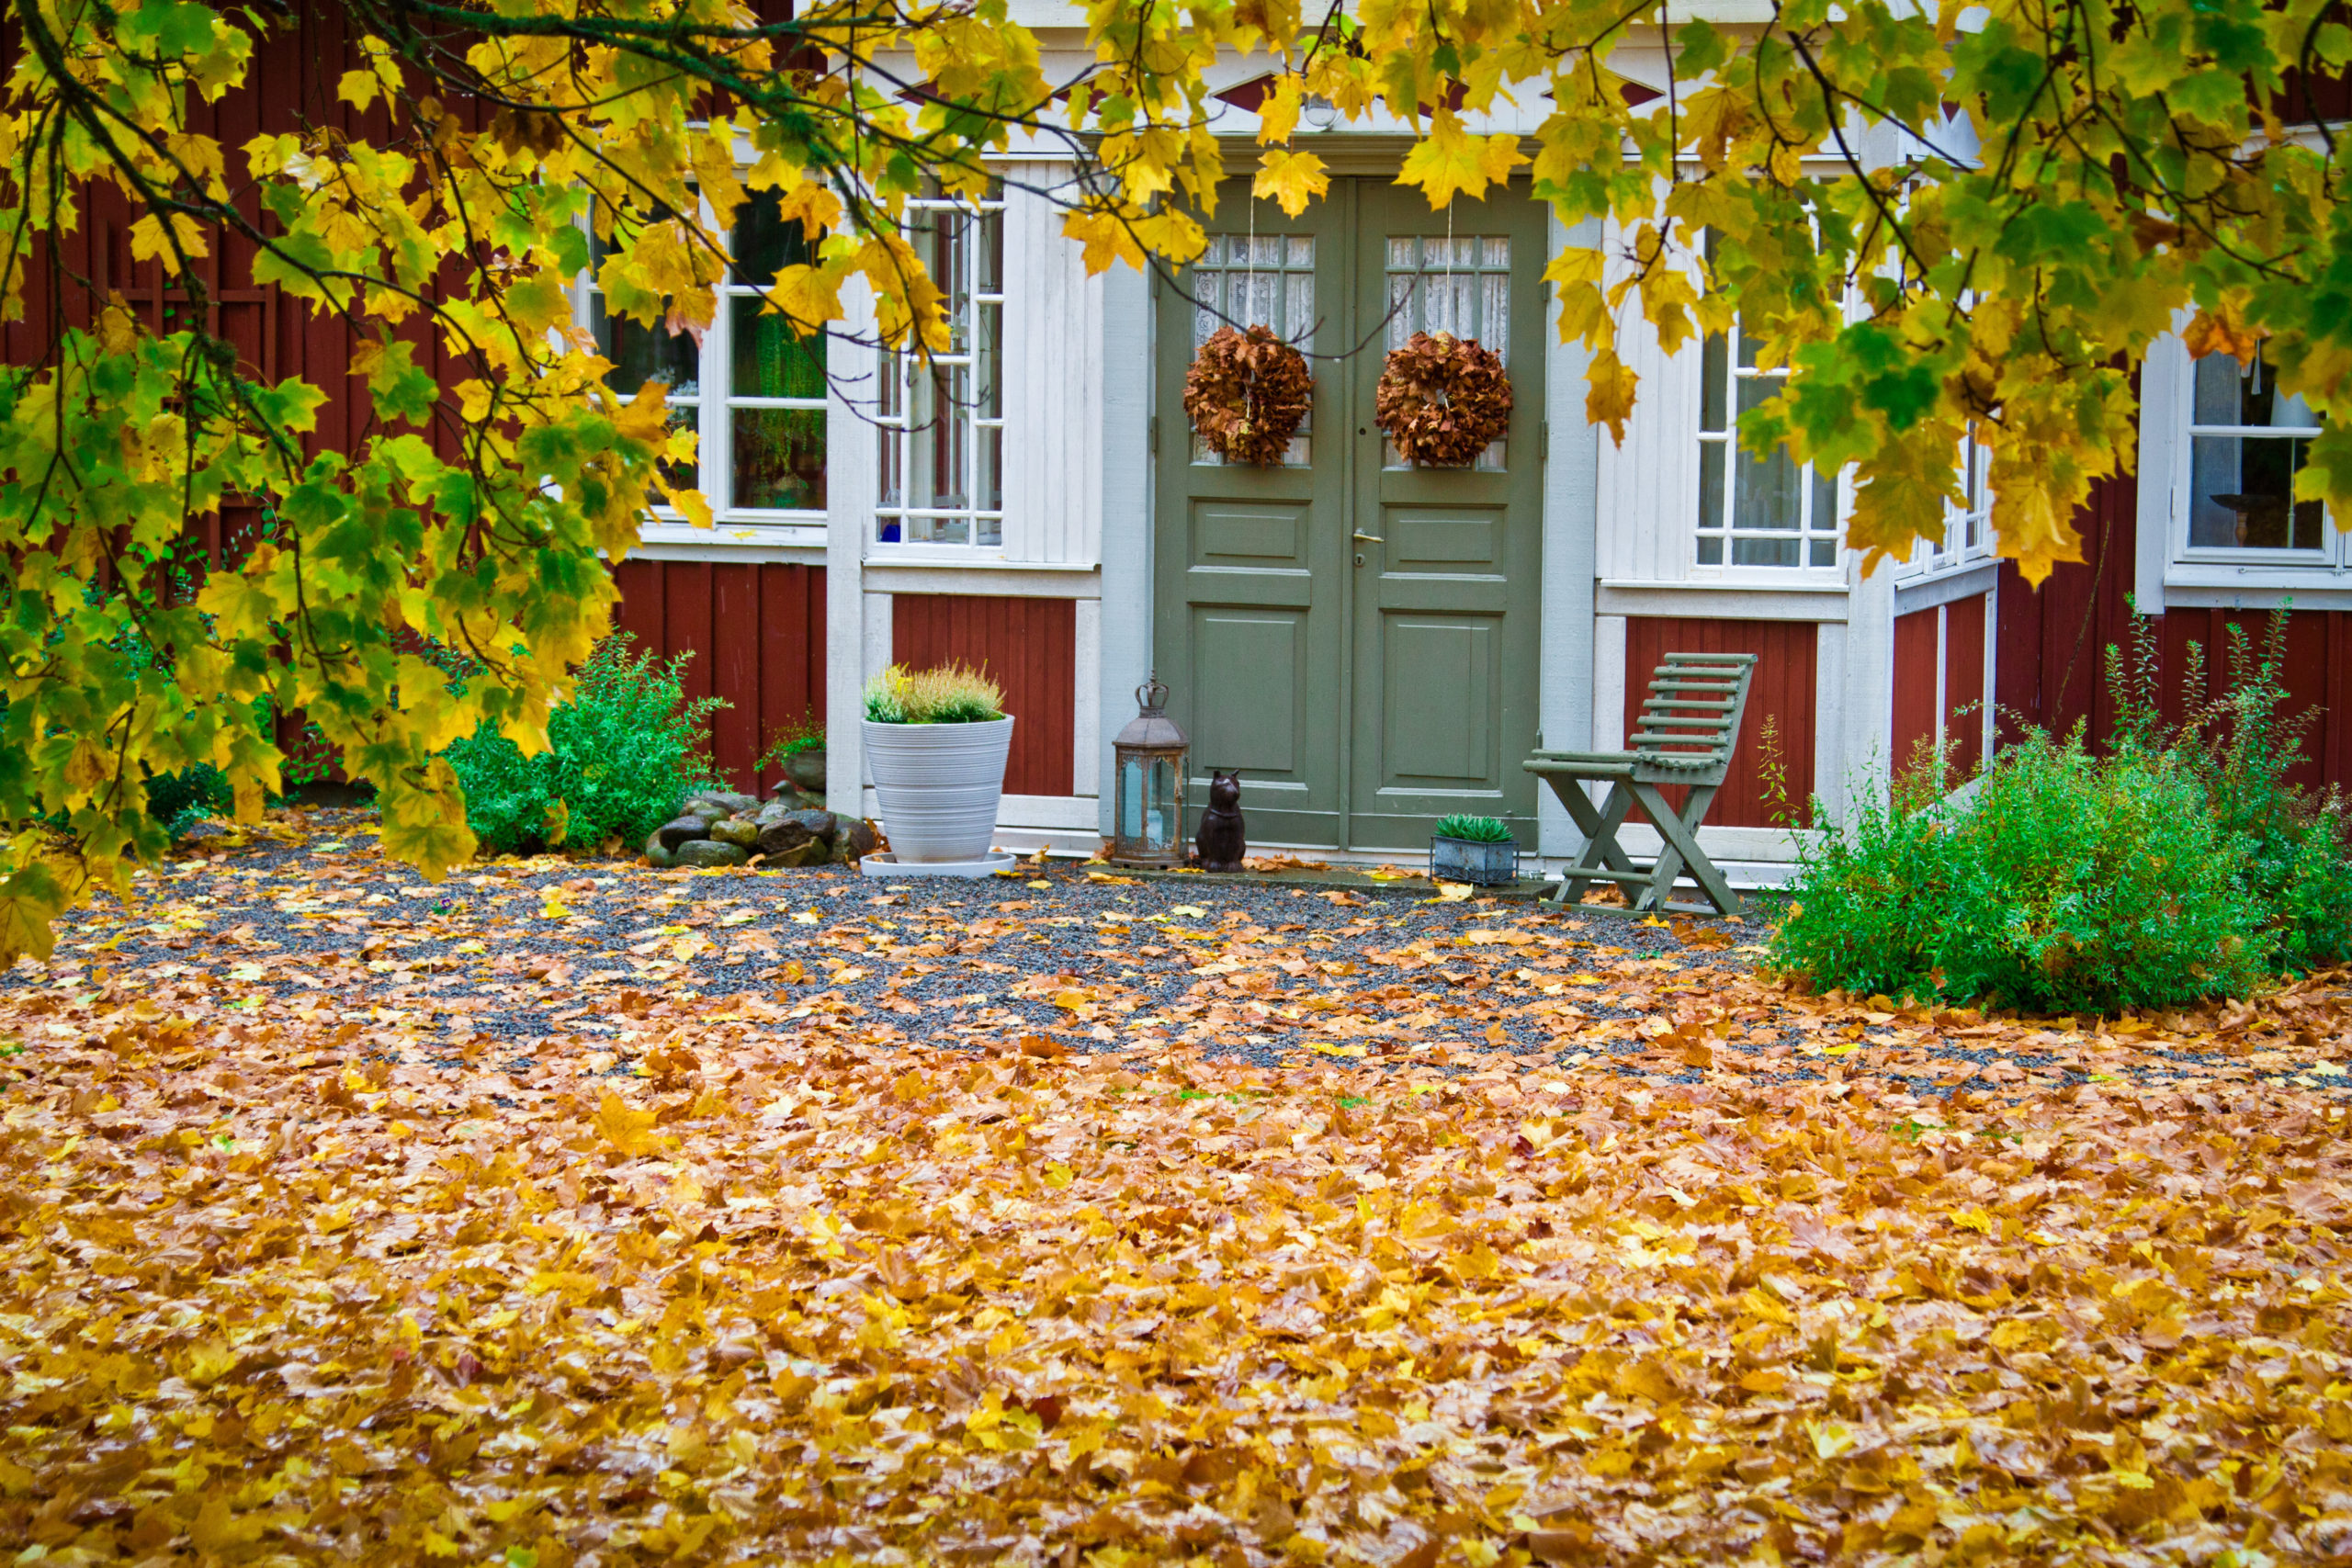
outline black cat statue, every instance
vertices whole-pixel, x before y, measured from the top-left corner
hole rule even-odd
[[[1214,770],[1208,798],[1196,841],[1197,858],[1202,870],[1211,872],[1240,872],[1247,851],[1244,819],[1239,806],[1239,773]]]

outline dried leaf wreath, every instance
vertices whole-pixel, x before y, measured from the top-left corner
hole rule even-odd
[[[1375,394],[1375,422],[1409,463],[1435,467],[1463,467],[1473,463],[1487,445],[1507,431],[1513,395],[1499,356],[1475,340],[1417,332],[1406,345],[1388,354]]]
[[[1202,344],[1185,377],[1182,403],[1197,434],[1226,461],[1268,467],[1281,463],[1293,435],[1310,407],[1313,381],[1303,355],[1263,325],[1252,325],[1244,333],[1222,326]]]

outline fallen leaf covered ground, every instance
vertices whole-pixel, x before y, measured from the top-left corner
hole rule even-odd
[[[602,863],[523,862],[430,888],[378,858],[358,817],[309,818],[148,879],[134,907],[92,912],[0,990],[0,1541],[45,1562],[2329,1562],[2352,1555],[2352,1313],[2342,976],[2222,1009],[2112,1021],[2040,1021],[1798,996],[1753,971],[1754,927],[1645,925],[1605,913],[1095,877],[1070,866],[973,886],[888,888],[840,873],[658,874]]]

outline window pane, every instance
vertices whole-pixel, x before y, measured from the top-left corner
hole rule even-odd
[[[1836,474],[1815,468],[1812,475],[1812,507],[1808,524],[1811,531],[1817,533],[1833,533],[1838,527],[1838,489]]]
[[[637,394],[650,380],[667,384],[672,400],[691,400],[699,394],[699,348],[693,337],[684,333],[673,334],[661,326],[648,327],[606,313],[601,294],[592,297],[592,328],[601,355],[616,367],[606,377],[606,385],[617,394],[628,396]]]
[[[1696,561],[1702,565],[1718,565],[1722,564],[1723,542],[1721,536],[1705,536],[1698,540]]]
[[[1739,530],[1797,531],[1800,525],[1801,470],[1782,446],[1760,460],[1742,446],[1734,453],[1733,526]],[[1780,380],[1776,378],[1746,379],[1738,383],[1739,412],[1743,413],[1780,391]],[[1736,564],[1777,564],[1742,560],[1736,556]],[[1792,547],[1788,560],[1784,564],[1797,564]]]
[[[794,334],[789,318],[766,310],[762,299],[737,295],[730,299],[730,395],[741,397],[821,398],[827,393],[824,369],[825,340],[821,335],[812,340]]]
[[[1705,337],[1702,351],[1702,401],[1701,429],[1711,433],[1727,429],[1725,415],[1728,375],[1726,341],[1723,334],[1710,334]]]
[[[740,508],[820,510],[826,505],[826,456],[825,411],[810,409],[737,409],[730,412],[733,444],[733,504]]]
[[[1739,537],[1733,540],[1733,563],[1741,566],[1793,567],[1799,563],[1799,541],[1795,538],[1756,538]]]
[[[1838,544],[1834,539],[1817,538],[1811,543],[1811,564],[1815,567],[1833,567],[1837,566]]]
[[[1724,524],[1724,472],[1727,442],[1702,442],[1701,446],[1701,495],[1699,504],[1698,526],[1702,529],[1720,529]]]
[[[2322,502],[2294,501],[2293,481],[2310,452],[2308,441],[2290,438],[2199,436],[2192,441],[2192,500],[2188,542],[2196,547],[2318,549],[2324,547]]]
[[[981,294],[1001,293],[1003,287],[1003,215],[1001,211],[989,211],[978,219],[980,231],[978,287]]]
[[[2241,401],[2244,368],[2230,355],[2211,354],[2195,361],[2194,402],[2193,422],[2201,424],[2233,425],[2241,423]]]
[[[735,263],[734,282],[763,288],[773,283],[782,267],[809,263],[809,244],[799,219],[786,220],[780,212],[781,193],[773,190],[752,192],[738,212],[730,243]]]

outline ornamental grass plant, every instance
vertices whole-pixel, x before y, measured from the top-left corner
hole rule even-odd
[[[865,716],[872,722],[896,724],[942,724],[991,722],[1004,717],[1001,686],[982,672],[958,662],[924,670],[912,670],[895,664],[868,682],[865,693]]]
[[[2108,749],[2095,755],[2080,728],[2061,739],[2035,730],[1997,754],[1967,792],[1943,793],[1944,759],[1931,756],[1905,773],[1884,800],[1864,793],[1848,826],[1804,849],[1792,900],[1771,942],[1770,964],[1822,991],[1969,1002],[2030,1011],[2113,1010],[2250,994],[2276,976],[2352,957],[2352,870],[2342,801],[2288,783],[2309,716],[2289,713],[2280,615],[2257,648],[2233,635],[2226,695],[2182,706],[2183,718],[2167,724],[2156,700],[2156,653],[2144,629],[2129,655],[2110,649],[2109,674],[2121,716]],[[2202,690],[2203,665],[2192,662],[2186,684]]]

